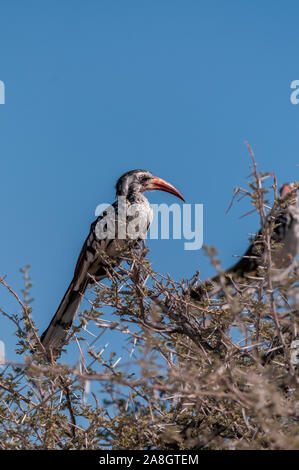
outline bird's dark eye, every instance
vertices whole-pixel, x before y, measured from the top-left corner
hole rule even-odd
[[[145,184],[151,179],[149,177],[143,176],[144,177],[141,177],[140,182],[141,184]]]

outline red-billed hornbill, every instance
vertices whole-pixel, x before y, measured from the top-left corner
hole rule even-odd
[[[297,190],[297,185],[293,183],[286,183],[281,186],[280,191],[280,196],[284,201],[285,207],[279,211],[273,222],[273,229],[271,237],[271,256],[272,268],[277,269],[286,269],[292,264],[299,251],[299,210]],[[262,238],[262,231],[260,230],[241,259],[234,265],[224,272],[224,280],[226,284],[230,284],[232,279],[248,279],[259,275],[259,268],[264,267],[267,263],[265,259],[265,244]],[[204,294],[208,292],[210,297],[219,294],[222,290],[219,274],[211,279],[204,281],[197,287],[190,290],[191,298],[198,300],[202,299]]]
[[[103,279],[107,276],[107,257],[115,265],[120,264],[131,248],[136,246],[145,235],[152,221],[153,212],[148,200],[144,195],[145,190],[160,190],[173,194],[184,201],[183,197],[177,189],[169,183],[155,176],[149,171],[139,169],[127,172],[120,177],[116,185],[116,195],[117,199],[111,207],[112,211],[106,210],[92,223],[89,234],[82,248],[76,265],[73,278],[57,310],[48,327],[41,336],[41,342],[47,351],[53,353],[61,348],[79,307],[83,295],[88,285]],[[136,237],[122,230],[134,221],[134,217],[138,217],[138,221],[142,224]],[[113,222],[115,232],[111,235],[108,229],[109,222]],[[125,216],[124,223],[119,223],[122,214],[131,214]],[[138,232],[138,223],[136,227]],[[120,230],[122,234],[118,235]]]

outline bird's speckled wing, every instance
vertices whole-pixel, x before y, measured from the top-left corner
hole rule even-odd
[[[109,266],[107,262],[107,255],[112,265],[118,265],[131,247],[137,245],[140,239],[130,240],[126,238],[118,239],[119,231],[118,219],[119,215],[119,210],[118,201],[112,205],[113,211],[110,215],[106,209],[91,225],[90,230],[78,258],[75,269],[73,278],[59,306],[48,327],[41,337],[41,342],[47,350],[58,348],[65,339],[68,330],[71,326],[85,291],[88,285],[94,282],[94,280],[99,281],[106,277]],[[115,232],[113,237],[99,238],[99,222],[105,228],[107,222],[110,216],[110,223],[114,222]],[[151,218],[152,214],[150,205],[146,204],[143,209],[147,218],[146,232],[151,222]],[[125,226],[129,220],[132,224],[132,215],[125,220]]]

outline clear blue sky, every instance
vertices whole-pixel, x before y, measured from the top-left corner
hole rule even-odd
[[[240,220],[239,216],[250,209],[249,202],[244,201],[225,214],[235,186],[246,187],[249,161],[245,139],[253,146],[260,169],[276,172],[280,182],[298,179],[299,107],[290,103],[290,82],[299,78],[299,34],[298,27],[299,5],[296,1],[236,1],[130,0],[122,1],[82,0],[42,1],[2,0],[0,7],[0,79],[6,84],[6,105],[0,105],[1,215],[0,275],[7,275],[8,282],[19,291],[22,285],[18,268],[30,263],[33,280],[34,317],[41,331],[47,326],[72,276],[74,265],[99,203],[113,201],[115,180],[125,171],[136,168],[145,168],[176,185],[189,203],[204,203],[204,243],[218,247],[225,268],[234,261],[233,254],[241,255],[247,246],[248,233],[258,230],[258,218],[254,215]],[[213,273],[203,252],[184,251],[184,241],[149,241],[153,267],[162,272],[168,272],[176,279],[191,277],[200,268],[203,279]],[[15,339],[11,334],[14,329],[0,316],[0,339],[7,341],[7,356],[12,359]],[[11,312],[18,308],[1,287],[0,306]],[[164,193],[151,193],[148,198],[153,202],[176,202],[173,197]]]

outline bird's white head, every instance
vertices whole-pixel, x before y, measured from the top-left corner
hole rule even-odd
[[[166,181],[153,175],[152,173],[146,170],[136,169],[138,170],[132,170],[122,175],[117,182],[116,187],[116,197],[123,196],[128,198],[133,197],[146,191],[151,190],[159,190],[167,192],[174,195],[179,198],[185,202],[184,198],[178,190],[172,185]]]

